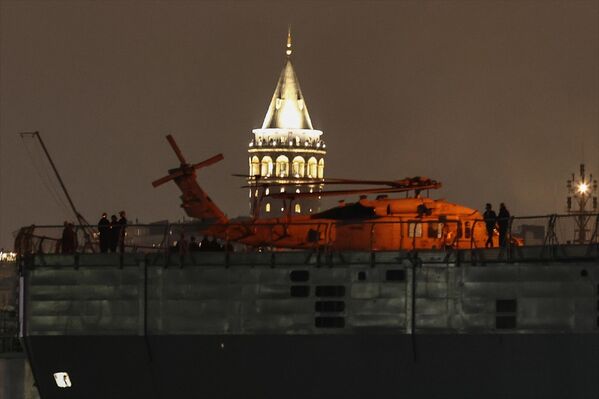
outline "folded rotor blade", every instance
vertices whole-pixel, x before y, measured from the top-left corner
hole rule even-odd
[[[171,136],[170,134],[166,136],[167,140],[175,153],[177,157],[182,165],[187,163],[181,151],[172,135]]]
[[[200,162],[192,165],[194,169],[197,169],[211,165],[224,159],[224,157],[222,154],[218,154],[210,158]]]
[[[183,175],[184,171],[183,170],[179,170],[175,172],[156,180],[152,183],[152,187],[157,187],[167,182]]]

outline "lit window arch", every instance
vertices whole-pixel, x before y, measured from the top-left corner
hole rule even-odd
[[[318,165],[317,161],[315,157],[311,157],[308,161],[307,170],[309,179],[310,178],[316,178],[317,176],[317,169]]]
[[[257,156],[253,156],[250,160],[250,176],[253,176],[260,175],[261,170],[260,169],[260,161],[258,157]]]
[[[271,205],[270,203],[266,203],[265,208],[265,212],[269,213],[271,210]]]
[[[304,158],[300,156],[296,156],[293,160],[292,165],[292,173],[293,177],[304,177],[305,173],[305,160]]]
[[[294,207],[295,213],[301,213],[301,205],[298,203],[296,203]]]
[[[318,178],[324,178],[324,158],[321,158],[318,162]]]
[[[288,157],[284,155],[280,155],[276,160],[276,167],[275,172],[276,176],[282,177],[286,177],[289,176],[289,161]]]
[[[268,177],[272,174],[273,164],[272,158],[270,156],[266,156],[262,158],[261,165],[261,173],[260,173],[262,177]]]

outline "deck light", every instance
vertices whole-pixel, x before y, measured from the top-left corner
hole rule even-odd
[[[589,190],[589,185],[585,182],[580,182],[577,187],[577,190],[579,194],[587,194]]]
[[[68,373],[66,372],[57,372],[53,374],[55,381],[58,387],[63,388],[70,388],[72,385],[72,383]]]

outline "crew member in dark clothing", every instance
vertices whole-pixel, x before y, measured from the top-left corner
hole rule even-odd
[[[71,254],[75,252],[76,244],[76,239],[74,230],[73,225],[65,221],[64,224],[64,228],[62,234],[62,254]]]
[[[109,241],[110,246],[109,248],[112,253],[116,252],[117,247],[118,245],[120,234],[120,226],[117,219],[116,215],[111,215],[110,228],[110,233],[109,235],[110,239],[110,243]]]
[[[188,246],[189,252],[194,252],[199,251],[200,247],[197,241],[196,240],[195,236],[191,236],[190,239],[189,245]]]
[[[120,211],[119,214],[120,218],[118,221],[119,227],[120,225],[119,238],[119,249],[121,253],[124,252],[125,241],[126,231],[126,227],[128,222],[126,218],[126,214],[125,211]]]
[[[183,232],[182,234],[181,232],[180,237],[175,246],[176,250],[176,251],[179,255],[183,255],[187,254],[189,248],[188,243]]]
[[[99,240],[100,246],[100,251],[103,253],[107,253],[110,246],[110,223],[105,212],[104,211],[101,218],[98,223]]]
[[[496,213],[492,209],[491,203],[486,203],[486,210],[483,215],[484,220],[486,227],[488,237],[485,246],[486,248],[493,247],[493,238],[494,230],[496,225],[497,219]]]
[[[200,243],[200,250],[203,251],[208,251],[211,249],[209,248],[210,244],[207,236],[204,236]]]
[[[509,226],[510,216],[511,216],[504,203],[501,203],[499,213],[498,212],[497,222],[499,230],[499,243],[500,247],[505,247],[507,244],[507,235]]]

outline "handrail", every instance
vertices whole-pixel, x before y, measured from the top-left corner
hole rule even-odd
[[[257,223],[232,223],[225,225],[198,223],[131,224],[126,227],[127,235],[125,245],[125,251],[137,250],[170,253],[176,240],[173,236],[181,232],[201,236],[207,231],[211,235],[210,230],[221,227],[224,234],[223,249],[227,249],[230,241],[235,241],[230,235],[228,229],[238,228],[238,231],[248,230],[250,237],[258,228],[269,229],[269,240],[263,244],[273,243],[294,234],[291,230],[295,226],[306,226],[318,236],[318,241],[306,243],[305,248],[332,248],[340,238],[337,234],[340,226],[364,224],[365,243],[371,251],[378,251],[380,246],[377,240],[378,234],[386,234],[383,225],[398,225],[400,228],[392,228],[390,234],[396,235],[393,241],[397,243],[397,248],[422,249],[418,239],[426,240],[436,248],[452,249],[466,245],[472,250],[479,249],[481,229],[485,219],[469,219],[470,227],[463,221],[451,216],[440,218],[413,217],[393,220],[344,220],[287,222],[283,220],[266,221],[262,220]],[[524,237],[519,237],[515,229],[516,225],[523,226],[527,222],[535,220],[540,223],[532,225],[544,229],[544,238],[536,241],[533,245],[552,246],[560,242],[583,244],[592,246],[599,243],[599,213],[588,213],[589,218],[595,217],[595,222],[586,242],[578,242],[557,229],[570,230],[562,224],[571,222],[580,215],[557,214],[537,216],[513,216],[509,218],[506,239],[506,257],[510,258],[514,247],[519,246]],[[20,228],[15,240],[15,252],[23,254],[41,252],[47,253],[58,252],[63,226],[57,225],[33,225]],[[98,236],[97,229],[92,229],[91,241],[81,240],[82,226],[75,226],[76,235],[80,235],[75,252],[98,252]],[[439,224],[436,228],[440,235],[435,237],[429,236],[430,224]],[[410,240],[408,245],[404,245],[406,239]],[[244,250],[237,245],[236,250]],[[530,242],[524,241],[524,247]]]

